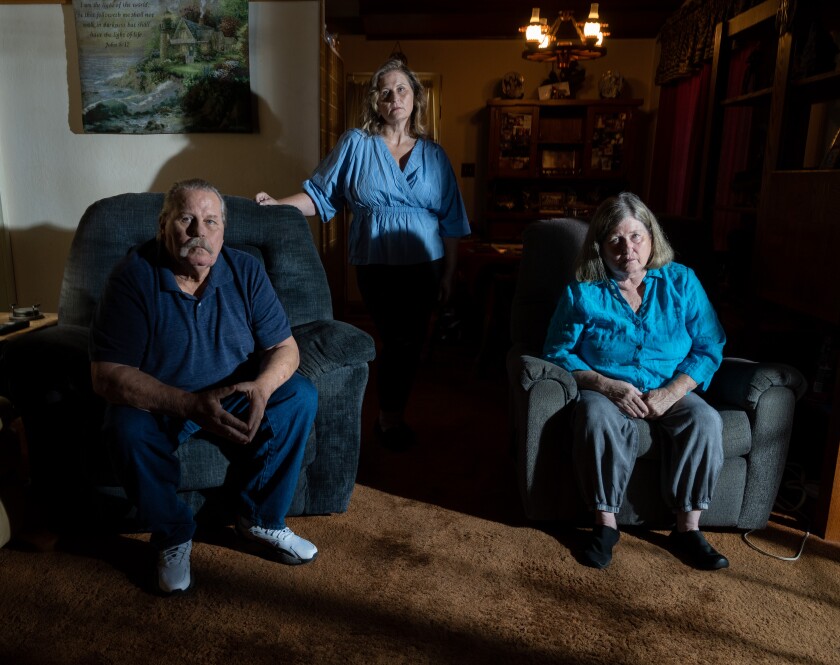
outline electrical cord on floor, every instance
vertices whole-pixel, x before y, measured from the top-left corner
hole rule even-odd
[[[799,495],[797,500],[790,503],[780,496],[777,497],[774,507],[781,512],[806,518],[800,510],[809,497],[805,470],[799,465],[791,464],[786,467],[786,471],[797,473],[797,478],[789,480],[781,485],[784,489],[796,491]],[[749,536],[757,530],[749,530],[742,535],[742,539],[748,546],[762,554],[781,561],[795,561],[800,558],[804,550],[806,542],[810,535],[810,531],[808,527],[804,532],[798,551],[795,556],[787,557],[774,554],[763,549],[750,541]]]
[[[805,531],[798,551],[796,555],[791,557],[780,556],[767,551],[761,548],[749,540],[748,536],[756,530],[750,530],[742,535],[743,540],[748,546],[762,554],[781,561],[795,561],[799,559],[803,552],[807,540],[810,534],[810,531]]]

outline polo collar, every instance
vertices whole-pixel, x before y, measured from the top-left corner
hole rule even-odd
[[[233,280],[233,273],[230,266],[227,247],[223,245],[216,262],[211,268],[203,294],[204,295],[221,286],[228,283]],[[175,291],[179,292],[188,297],[192,297],[182,291],[178,285],[173,272],[162,259],[158,269],[160,277],[162,290]],[[165,250],[159,242],[158,247],[159,256],[163,257]]]

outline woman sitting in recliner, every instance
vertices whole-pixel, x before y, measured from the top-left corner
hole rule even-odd
[[[700,570],[727,568],[729,561],[708,543],[699,528],[700,511],[708,508],[723,462],[722,422],[718,413],[693,391],[698,386],[706,388],[722,360],[725,333],[694,271],[673,261],[673,252],[652,212],[634,194],[624,193],[603,202],[594,214],[576,268],[576,281],[567,287],[552,318],[543,350],[544,358],[572,372],[580,391],[573,409],[574,439],[573,455],[580,489],[589,508],[595,513],[595,525],[582,562],[599,569],[608,566],[620,535],[616,520],[637,455],[638,433],[635,419],[653,420],[667,442],[663,451],[663,494],[676,516],[676,527],[670,536],[675,550]]]

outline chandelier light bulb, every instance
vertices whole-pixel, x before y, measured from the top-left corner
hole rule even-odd
[[[540,12],[539,8],[532,8],[532,16],[528,26],[526,28],[525,33],[527,41],[539,42],[543,40],[543,36],[546,31],[547,19],[540,19]]]
[[[584,25],[583,31],[584,37],[587,41],[591,40],[596,42],[600,46],[603,41],[598,11],[598,3],[592,3],[587,21]]]

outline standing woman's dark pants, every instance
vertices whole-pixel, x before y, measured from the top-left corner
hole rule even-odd
[[[384,412],[402,412],[406,405],[419,363],[431,316],[437,303],[443,266],[443,259],[431,262],[402,266],[378,264],[356,266],[358,285],[364,302],[378,331],[381,342],[381,347],[377,361],[377,386],[380,410]]]

